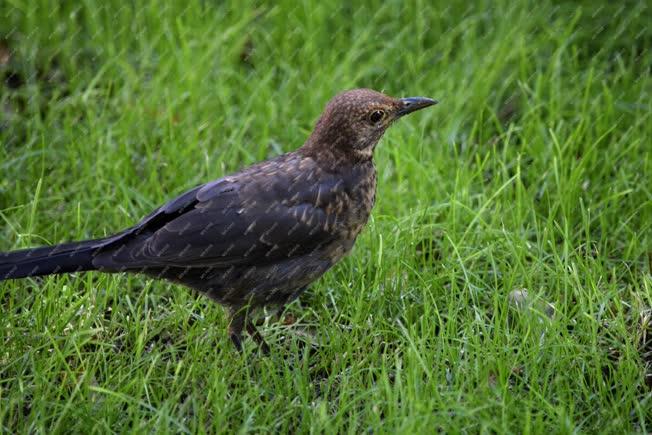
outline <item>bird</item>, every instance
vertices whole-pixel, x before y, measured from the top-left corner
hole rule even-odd
[[[243,350],[243,331],[247,332],[263,352],[268,353],[269,347],[253,322],[250,312],[263,307],[283,308],[349,253],[368,220],[375,202],[377,178],[373,157],[376,146],[387,129],[403,116],[436,104],[436,100],[424,97],[394,98],[370,89],[353,89],[337,94],[328,102],[308,138],[299,148],[190,189],[155,210],[133,226],[107,237],[0,253],[0,281],[21,278],[88,271],[135,273],[180,284],[208,297],[226,308],[229,316],[228,335],[238,351]]]

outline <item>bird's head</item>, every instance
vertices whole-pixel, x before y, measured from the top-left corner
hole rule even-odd
[[[376,91],[368,89],[354,89],[338,94],[330,100],[318,121],[312,134],[304,146],[314,153],[322,152],[326,154],[336,153],[360,160],[367,160],[372,158],[375,147],[388,127],[396,120],[405,115],[432,105],[437,104],[436,100],[423,97],[393,98]]]

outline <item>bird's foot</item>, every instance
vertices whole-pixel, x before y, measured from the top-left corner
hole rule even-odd
[[[260,350],[264,355],[268,355],[270,352],[270,348],[262,335],[258,330],[252,321],[247,321],[246,325],[246,329],[248,333],[252,338],[258,345]]]

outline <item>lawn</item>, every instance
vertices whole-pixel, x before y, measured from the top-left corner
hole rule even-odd
[[[150,2],[7,0],[0,8],[0,251],[106,235],[133,224],[161,203],[189,188],[302,145],[328,98],[345,89],[367,86],[395,96],[429,96],[441,104],[406,118],[389,130],[375,153],[379,175],[377,207],[351,254],[276,318],[269,313],[262,330],[273,351],[263,358],[249,339],[242,355],[237,353],[226,335],[227,319],[221,307],[176,285],[135,276],[88,273],[0,283],[0,432],[39,433],[171,432],[428,433],[491,433],[652,432],[652,8],[648,2],[493,1],[444,3],[388,1],[334,7],[327,2],[155,1]]]

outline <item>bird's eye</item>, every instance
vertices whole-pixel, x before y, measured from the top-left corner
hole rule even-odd
[[[386,113],[380,110],[375,110],[377,111],[374,111],[370,114],[369,119],[374,124],[379,122],[384,118],[385,114]]]

